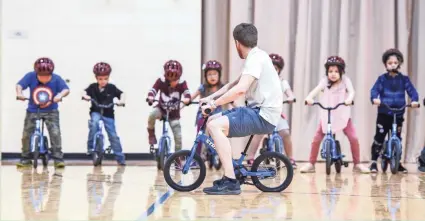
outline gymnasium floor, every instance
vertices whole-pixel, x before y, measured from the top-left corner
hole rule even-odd
[[[297,169],[291,186],[282,193],[262,193],[252,186],[243,186],[243,193],[238,196],[209,196],[204,194],[201,188],[189,193],[173,192],[167,185],[162,176],[162,172],[158,172],[153,162],[145,162],[125,167],[115,166],[113,162],[96,169],[87,162],[67,162],[68,166],[64,169],[56,170],[51,167],[44,171],[39,167],[36,172],[31,169],[18,170],[11,162],[3,162],[1,169],[1,220],[232,220],[282,220],[286,219],[297,220],[425,220],[425,175],[421,175],[416,172],[416,164],[406,165],[411,173],[404,175],[379,174],[374,176],[369,174],[353,174],[351,168],[344,168],[340,176],[333,173],[328,177],[324,174],[324,164],[318,164],[316,174],[300,174]],[[209,185],[220,176],[220,172],[207,171],[207,178],[203,185]]]

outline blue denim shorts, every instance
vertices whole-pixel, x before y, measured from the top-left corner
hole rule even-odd
[[[273,132],[275,126],[271,124],[261,117],[259,114],[260,109],[258,108],[242,107],[238,107],[222,112],[222,116],[227,116],[229,120],[229,132],[228,137],[244,137],[256,134],[269,134]]]

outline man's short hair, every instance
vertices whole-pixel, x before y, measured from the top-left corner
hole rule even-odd
[[[243,45],[252,48],[257,46],[258,37],[258,33],[256,28],[253,24],[245,23],[241,23],[234,28],[233,35],[234,39],[241,43]]]

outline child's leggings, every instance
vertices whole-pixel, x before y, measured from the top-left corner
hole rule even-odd
[[[353,160],[353,163],[356,164],[360,163],[360,157],[359,144],[355,129],[353,124],[352,123],[351,119],[350,118],[347,124],[347,125],[343,130],[344,134],[347,136],[350,143]],[[325,135],[322,131],[321,123],[319,123],[317,130],[312,142],[311,147],[310,159],[310,163],[315,164],[317,160],[318,152],[319,154],[320,145]]]
[[[182,138],[180,121],[177,119],[169,119],[169,123],[172,131],[173,133],[175,145],[175,151],[181,150],[182,148]],[[157,107],[150,112],[148,120],[148,129],[154,129],[156,120],[160,119],[162,118],[162,114],[159,108]]]

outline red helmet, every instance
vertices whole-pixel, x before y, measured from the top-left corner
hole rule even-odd
[[[174,60],[168,60],[164,65],[164,76],[167,80],[172,81],[178,80],[181,77],[182,73],[182,66],[178,61]]]
[[[282,57],[280,55],[273,53],[269,55],[273,63],[273,65],[277,65],[276,66],[280,68],[278,69],[283,69],[284,65],[284,61]]]
[[[396,56],[399,62],[402,63],[404,62],[403,54],[397,49],[396,48],[392,48],[387,50],[386,50],[382,56],[382,60],[384,64],[385,64],[389,57],[393,55]]]
[[[93,71],[96,76],[106,76],[110,75],[111,71],[112,71],[111,67],[108,63],[102,62],[98,62],[100,63],[95,64],[93,68]]]
[[[44,74],[47,72],[49,75],[53,73],[54,68],[54,64],[52,60],[46,57],[42,57],[37,59],[34,64],[34,71],[38,74],[42,73]]]
[[[204,73],[205,73],[210,70],[217,70],[220,74],[222,70],[222,66],[221,63],[215,60],[210,60],[206,62],[203,67]]]
[[[345,62],[341,57],[337,56],[331,56],[329,57],[328,57],[324,66],[325,66],[325,67],[327,71],[329,67],[335,65],[341,68],[343,73],[344,71],[345,73]]]

